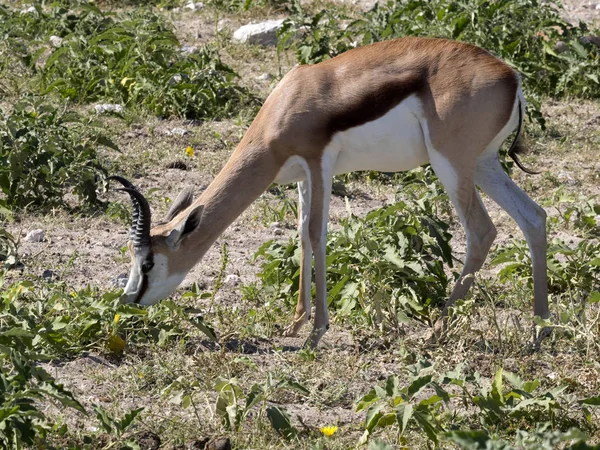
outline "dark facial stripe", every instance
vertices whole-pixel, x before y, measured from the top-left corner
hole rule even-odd
[[[147,274],[142,272],[142,285],[134,302],[134,303],[139,304],[139,303],[143,297],[148,288],[149,283],[148,282],[148,276]],[[152,261],[153,263],[153,254],[151,251],[146,257],[144,262],[147,261]]]
[[[134,302],[134,303],[139,304],[148,287],[148,279],[146,274],[143,274],[142,283],[142,285]]]

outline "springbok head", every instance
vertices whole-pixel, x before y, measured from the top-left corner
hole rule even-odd
[[[130,273],[124,293],[124,300],[128,303],[134,302],[141,305],[152,305],[169,296],[183,280],[196,261],[185,245],[185,241],[198,226],[202,217],[203,206],[193,206],[193,192],[191,188],[184,189],[172,205],[168,212],[164,221],[152,227],[150,206],[146,198],[127,180],[117,175],[108,178],[120,182],[124,187],[116,190],[126,192],[130,196],[133,206],[132,221],[128,245],[131,256],[131,266]]]

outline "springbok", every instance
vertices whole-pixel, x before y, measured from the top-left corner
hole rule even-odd
[[[505,174],[498,157],[499,148],[513,130],[517,130],[508,154],[525,172],[517,156],[525,103],[518,74],[505,63],[479,47],[447,40],[413,37],[387,41],[351,50],[322,63],[296,67],[287,74],[270,94],[243,138],[220,173],[196,201],[190,189],[183,191],[170,208],[165,221],[152,228],[149,204],[142,194],[123,178],[116,177],[134,202],[131,241],[132,265],[124,296],[127,301],[145,305],[153,304],[170,295],[228,226],[274,182],[279,184],[298,183],[300,209],[298,224],[302,253],[299,296],[294,319],[284,333],[294,337],[311,317],[311,265],[314,252],[316,299],[314,326],[306,344],[315,348],[329,326],[326,280],[326,234],[333,176],[353,171],[370,170],[391,172],[409,170],[429,162],[444,186],[466,232],[467,250],[463,270],[435,327],[438,332],[443,328],[449,307],[466,294],[473,281],[473,275],[483,264],[496,235],[496,230],[480,198],[476,185],[488,195],[516,221],[527,240],[532,261],[534,285],[534,316],[549,317],[547,285],[545,212]]]

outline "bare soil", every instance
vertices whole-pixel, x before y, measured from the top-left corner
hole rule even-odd
[[[219,355],[201,341],[190,351],[175,352],[152,349],[152,358],[147,358],[143,349],[120,360],[111,360],[107,355],[90,353],[69,361],[55,361],[45,367],[89,408],[94,404],[110,406],[122,411],[144,405],[155,424],[163,424],[174,418],[189,425],[195,420],[191,409],[184,412],[159,394],[157,389],[145,389],[145,380],[171,367],[175,376],[206,371],[206,380],[242,356],[249,359],[263,373],[272,370],[285,372],[298,365],[298,351],[307,335],[308,328],[300,338],[275,337],[238,343],[234,342]],[[214,123],[196,123],[143,118],[131,126],[116,125],[114,135],[123,155],[105,155],[112,161],[116,174],[121,164],[136,175],[132,180],[143,192],[158,188],[151,196],[155,217],[160,218],[168,208],[165,198],[174,199],[183,188],[191,185],[199,195],[215,176],[243,134],[245,127],[233,120]],[[44,216],[23,214],[8,230],[21,238],[19,249],[23,268],[8,273],[7,281],[38,276],[41,283],[44,271],[50,270],[75,289],[91,284],[104,289],[114,288],[117,278],[128,273],[128,259],[123,250],[127,239],[127,225],[104,214],[77,217],[58,211]],[[362,415],[354,412],[353,399],[366,392],[373,385],[396,371],[403,362],[400,348],[390,348],[385,339],[366,339],[354,335],[334,320],[332,328],[324,337],[317,361],[302,364],[304,383],[320,386],[322,403],[286,398],[281,401],[294,418],[310,428],[332,423],[342,426],[362,421]],[[544,113],[556,134],[556,142],[539,141],[535,136],[530,143],[532,151],[525,159],[526,165],[543,169],[546,175],[534,177],[515,171],[514,178],[534,198],[545,198],[555,187],[555,181],[583,194],[600,194],[600,173],[599,150],[600,106],[597,102],[546,102]],[[289,218],[274,228],[275,215],[271,212],[280,205],[273,194],[265,193],[229,227],[197,266],[187,276],[174,299],[195,282],[208,291],[212,288],[221,263],[221,245],[227,243],[231,259],[225,275],[238,275],[241,282],[225,284],[216,301],[233,309],[239,306],[240,286],[256,280],[257,268],[250,259],[261,244],[270,239],[285,241],[295,234],[294,225]],[[276,75],[279,70],[273,49],[250,49],[228,42],[222,42],[225,57],[238,71],[247,85],[266,95],[273,86],[271,82],[257,79],[265,73]],[[534,355],[503,361],[507,367],[539,366],[535,371],[542,377],[579,367],[571,376],[593,393],[600,389],[599,368],[586,366],[573,355],[557,354],[553,363],[542,362]],[[202,14],[185,13],[174,16],[182,42],[187,45],[200,45],[218,38],[216,31],[220,26],[234,29],[247,19],[229,18],[220,24]],[[396,187],[362,181],[348,184],[352,213],[360,215],[394,201]],[[600,20],[600,4],[587,1],[565,0],[565,17],[569,20]],[[498,230],[498,244],[520,234],[511,219],[493,203],[484,199]],[[463,350],[449,345],[430,354],[440,365],[450,368],[461,361]],[[425,339],[429,331],[425,326],[413,325],[406,329],[405,345],[426,348]],[[495,365],[495,355],[481,351],[477,359],[466,363],[486,375],[492,375]],[[462,259],[465,249],[464,234],[456,219],[451,217],[454,255]],[[331,227],[348,214],[344,197],[334,196],[331,207]],[[214,392],[207,389],[199,409],[204,418],[214,421]],[[44,242],[34,243],[23,239],[29,231],[39,228],[45,231]],[[105,200],[128,202],[119,193],[107,192]],[[165,133],[177,127],[187,130],[184,136],[170,136]],[[182,161],[188,170],[166,168],[173,161]],[[86,419],[78,416],[68,419],[86,428]],[[185,147],[194,146],[195,157],[186,158]],[[517,315],[527,322],[525,312],[508,311],[506,316]],[[188,441],[198,438],[182,432],[178,439]],[[354,2],[364,8],[371,6],[370,0]],[[495,274],[489,267],[483,271],[483,277]],[[298,197],[292,188],[287,194],[294,199]],[[550,204],[547,208],[550,215],[557,214]],[[275,228],[283,230],[282,234],[275,234]]]

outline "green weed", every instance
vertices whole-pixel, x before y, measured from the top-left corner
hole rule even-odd
[[[23,208],[30,205],[47,207],[65,204],[65,196],[71,192],[77,195],[82,203],[89,204],[97,203],[98,176],[103,176],[104,171],[98,159],[96,151],[98,146],[105,146],[118,151],[115,144],[98,130],[98,124],[64,108],[55,106],[42,99],[27,97],[18,102],[10,112],[2,112],[0,116],[0,188],[6,197],[0,201],[0,206]]]

